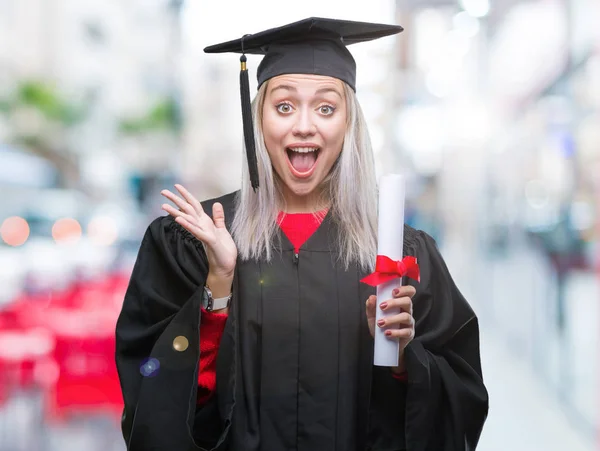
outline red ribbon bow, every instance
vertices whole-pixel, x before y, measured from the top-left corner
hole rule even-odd
[[[380,284],[387,282],[396,278],[406,276],[420,283],[420,270],[415,257],[409,256],[405,257],[400,261],[395,261],[384,255],[377,255],[376,262],[375,272],[367,276],[359,281],[375,287]]]

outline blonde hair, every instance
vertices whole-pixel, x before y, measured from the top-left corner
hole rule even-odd
[[[356,262],[363,269],[372,271],[377,249],[376,235],[377,227],[377,189],[373,153],[366,123],[354,91],[344,82],[344,90],[347,112],[347,127],[341,153],[322,185],[322,199],[330,203],[331,215],[338,228],[337,258],[347,270],[351,262]],[[285,204],[278,177],[273,168],[267,151],[262,130],[262,114],[268,83],[267,81],[259,89],[252,106],[260,187],[255,194],[250,183],[246,158],[243,165],[242,186],[236,197],[235,213],[231,232],[238,249],[239,256],[244,260],[264,258],[268,261],[272,259],[273,242],[278,230],[277,218],[279,211],[284,210]]]

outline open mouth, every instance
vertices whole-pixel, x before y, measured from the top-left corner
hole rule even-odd
[[[311,175],[316,165],[320,151],[320,147],[287,147],[286,151],[291,170],[298,177],[307,177]]]

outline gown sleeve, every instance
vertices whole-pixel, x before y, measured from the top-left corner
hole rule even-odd
[[[194,423],[202,406],[196,406],[198,372],[200,321],[202,292],[208,272],[208,263],[202,244],[168,215],[153,220],[144,235],[116,327],[116,361],[124,402],[122,421],[122,431],[128,450],[206,449],[192,439],[198,429]],[[204,417],[209,416],[212,423],[211,432],[215,432],[215,408],[209,404],[212,414],[205,412]],[[217,432],[216,441],[222,442]]]
[[[432,237],[423,232],[412,229],[414,249],[408,249],[408,254],[416,255],[421,271],[421,282],[409,281],[417,289],[413,300],[413,315],[415,319],[415,337],[405,349],[405,361],[409,382],[404,383],[393,378],[388,368],[374,367],[371,400],[370,428],[369,435],[373,450],[388,451],[404,450],[411,451],[470,451],[476,448],[488,411],[488,394],[483,381],[480,359],[478,320],[474,312],[456,286]]]

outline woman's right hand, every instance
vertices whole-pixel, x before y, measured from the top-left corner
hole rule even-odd
[[[210,272],[218,277],[227,278],[233,278],[237,257],[237,248],[233,239],[226,229],[223,206],[219,203],[213,203],[213,215],[212,219],[205,213],[199,201],[181,185],[176,184],[175,187],[184,199],[167,190],[160,191],[162,195],[178,206],[179,210],[167,204],[162,204],[162,209],[174,217],[175,221],[191,233],[204,244],[209,264]]]

